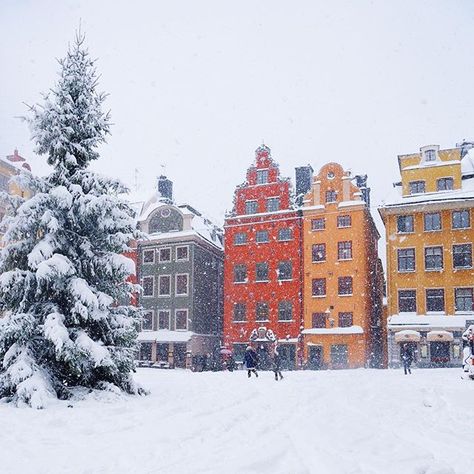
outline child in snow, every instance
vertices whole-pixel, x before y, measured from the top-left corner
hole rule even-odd
[[[257,378],[258,376],[257,370],[258,360],[258,356],[256,351],[253,347],[249,345],[246,349],[246,350],[244,358],[244,362],[247,368],[248,374],[248,376],[250,379],[252,371],[254,373]]]
[[[406,373],[411,374],[411,369],[410,367],[414,357],[413,352],[411,348],[408,344],[404,344],[402,348],[402,358],[404,370],[404,374],[406,375],[408,374]]]
[[[280,378],[280,380],[284,378],[281,372],[281,357],[279,354],[277,347],[274,348],[273,359],[273,369],[275,376],[275,380],[278,381],[278,375]]]

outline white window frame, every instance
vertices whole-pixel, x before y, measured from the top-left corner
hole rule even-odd
[[[172,261],[172,248],[169,246],[165,247],[160,247],[158,250],[158,262],[161,263],[168,263]],[[161,257],[161,251],[163,250],[169,250],[170,252],[170,259],[168,260],[162,260]]]
[[[177,245],[175,249],[175,258],[177,262],[180,262],[189,261],[189,245]],[[186,248],[187,250],[187,256],[185,259],[181,258],[178,258],[178,249],[180,248]]]
[[[157,330],[170,330],[170,319],[171,311],[168,309],[160,309],[158,310],[157,311]],[[167,328],[160,328],[160,313],[167,313],[168,317],[168,323]]]
[[[155,294],[155,277],[149,275],[147,276],[142,277],[142,284],[143,292],[141,296],[144,298],[153,298]],[[152,285],[152,294],[150,295],[145,295],[144,293],[145,287],[144,283],[145,279],[152,279],[153,284]]]
[[[188,329],[188,325],[189,309],[187,308],[177,308],[179,309],[175,309],[175,315],[174,326],[176,331],[187,331]],[[186,312],[186,326],[183,330],[183,328],[177,328],[177,323],[176,325],[177,319],[177,314],[179,311],[183,311]]]
[[[144,329],[143,326],[143,320],[142,318],[141,325],[141,331],[153,331],[154,325],[154,310],[150,309],[149,311],[148,309],[143,311],[145,313],[151,313],[151,329]]]
[[[142,264],[145,265],[150,265],[155,263],[156,257],[156,251],[153,249],[143,249],[142,258]],[[152,252],[153,254],[153,261],[151,262],[145,262],[145,253],[148,252]]]
[[[171,297],[172,293],[172,283],[171,274],[166,274],[162,275],[159,275],[158,278],[158,297],[161,298],[166,298]],[[170,283],[170,290],[169,294],[161,294],[160,291],[160,286],[161,279],[164,277],[169,277]]]
[[[256,172],[255,184],[258,185],[264,185],[269,183],[269,168],[260,168],[262,169],[257,169]],[[259,183],[259,176],[266,171],[266,180],[263,182]]]
[[[175,296],[189,296],[189,273],[177,273],[175,276]],[[183,293],[178,294],[178,286],[177,281],[179,276],[186,276],[187,278],[187,283],[186,292],[185,294]]]
[[[254,199],[250,199],[252,200],[246,200],[245,203],[245,215],[253,215],[258,214],[258,200]],[[247,203],[251,203],[249,202],[255,202],[256,204],[255,208],[255,212],[253,213],[248,213],[247,210]]]
[[[267,197],[265,201],[265,212],[271,213],[272,212],[277,212],[281,210],[281,197],[279,196],[269,196],[271,197]],[[276,210],[269,210],[269,202],[272,200],[278,200],[278,209]]]

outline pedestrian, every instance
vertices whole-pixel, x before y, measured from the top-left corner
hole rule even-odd
[[[249,345],[246,349],[245,355],[244,358],[244,362],[247,368],[248,373],[248,377],[250,378],[252,373],[254,373],[257,378],[258,376],[257,370],[258,360],[258,356],[256,351],[253,347]]]
[[[275,376],[275,380],[278,381],[278,375],[280,378],[280,380],[284,378],[281,372],[281,357],[279,354],[277,347],[275,347],[273,353],[273,371]]]
[[[410,368],[413,361],[414,355],[411,347],[406,343],[402,346],[402,358],[404,370],[404,374],[406,375],[408,374],[406,373],[411,374],[411,368]]]

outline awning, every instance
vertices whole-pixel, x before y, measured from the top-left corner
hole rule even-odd
[[[395,333],[395,340],[397,343],[406,342],[419,342],[421,338],[421,334],[417,331],[411,330],[403,330]]]
[[[433,342],[436,341],[445,342],[449,342],[453,341],[454,338],[452,333],[447,331],[443,331],[441,330],[439,331],[431,331],[427,333],[427,341]]]

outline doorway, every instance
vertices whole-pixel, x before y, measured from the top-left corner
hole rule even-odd
[[[320,370],[322,369],[323,361],[323,347],[321,346],[309,346],[308,359],[307,365],[308,369],[313,370]]]

